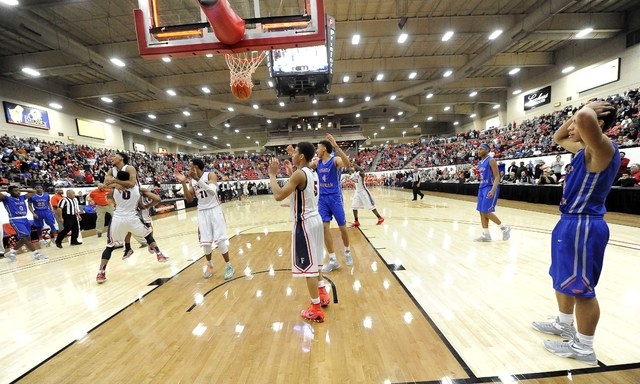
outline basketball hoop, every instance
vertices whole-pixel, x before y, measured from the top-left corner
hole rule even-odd
[[[252,51],[250,52],[246,52],[225,54],[225,59],[230,70],[230,84],[233,94],[239,99],[244,100],[248,99],[251,93],[251,89],[253,88],[252,75],[260,64],[266,55],[266,51]]]

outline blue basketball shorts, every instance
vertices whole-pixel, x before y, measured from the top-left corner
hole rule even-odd
[[[479,188],[478,192],[477,211],[484,213],[489,213],[494,212],[499,197],[500,187],[497,188],[494,194],[491,198],[487,197],[487,193],[490,193],[491,187],[486,188]]]
[[[330,222],[334,216],[338,226],[342,226],[346,225],[346,218],[343,201],[341,192],[336,194],[329,194],[325,195],[321,194],[319,197],[318,206],[318,210],[323,222]]]

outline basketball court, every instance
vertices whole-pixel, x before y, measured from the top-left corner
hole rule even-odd
[[[224,282],[222,257],[214,251],[215,275],[203,280],[195,210],[154,218],[155,237],[170,261],[162,265],[144,249],[137,249],[129,260],[120,260],[120,252],[114,252],[104,285],[94,283],[104,240],[86,233],[82,247],[47,248],[48,260],[32,261],[23,253],[15,264],[0,258],[0,319],[3,369],[0,373],[0,382],[40,383],[45,382],[162,382],[271,383],[276,382],[433,383],[520,382],[535,383],[637,383],[640,379],[640,333],[632,320],[640,317],[640,286],[634,272],[640,269],[636,227],[610,223],[612,234],[603,275],[597,289],[602,311],[595,347],[600,366],[594,367],[554,356],[541,346],[546,336],[531,329],[530,321],[551,318],[557,313],[548,274],[550,232],[559,215],[531,204],[511,209],[499,203],[496,214],[513,228],[511,240],[473,243],[481,228],[474,202],[427,194],[422,201],[413,202],[406,191],[379,188],[372,191],[385,224],[376,227],[373,213],[359,211],[361,227],[349,229],[354,265],[325,274],[334,302],[327,308],[325,323],[310,323],[301,319],[298,312],[309,304],[304,281],[291,277],[289,204],[275,202],[271,196],[259,196],[223,205],[230,235],[230,256],[237,275],[232,280]],[[352,217],[348,204],[353,191],[344,191],[348,218]],[[334,224],[334,243],[342,244]],[[491,228],[497,238],[500,230]]]

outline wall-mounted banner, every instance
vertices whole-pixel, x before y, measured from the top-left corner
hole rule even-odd
[[[551,85],[531,93],[524,95],[524,110],[527,111],[533,109],[542,105],[549,104],[551,101]]]
[[[40,109],[24,105],[3,101],[6,118],[7,123],[33,127],[43,129],[51,129],[47,111]]]

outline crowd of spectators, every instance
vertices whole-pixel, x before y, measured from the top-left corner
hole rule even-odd
[[[569,106],[562,110],[523,121],[519,124],[512,122],[503,127],[484,130],[473,130],[448,137],[434,137],[406,144],[387,145],[351,152],[367,172],[389,171],[370,185],[396,185],[406,178],[401,169],[441,167],[448,166],[443,170],[431,170],[425,174],[425,180],[454,181],[462,180],[473,181],[476,176],[472,166],[478,159],[475,148],[481,143],[489,144],[497,160],[504,162],[514,159],[561,153],[562,149],[555,145],[552,138],[554,132],[562,123],[576,112],[577,108]],[[5,135],[0,138],[2,160],[0,164],[0,184],[18,183],[28,186],[40,184],[47,188],[91,186],[103,180],[110,166],[108,159],[115,150],[61,142],[47,142],[34,138],[9,137]],[[129,152],[132,163],[137,169],[142,183],[157,185],[174,183],[173,170],[187,169],[193,155],[178,153]],[[203,161],[221,174],[224,182],[256,180],[265,178],[269,158],[265,154],[245,154],[236,156],[232,154],[211,154],[203,156]],[[640,145],[638,105],[640,94],[636,89],[621,95],[612,96],[606,99],[617,106],[619,112],[617,124],[605,133],[622,148]],[[524,167],[505,171],[504,182],[531,182],[545,176],[545,183],[561,182],[560,175],[553,169],[538,169],[537,176],[534,163]],[[280,171],[280,176],[287,176],[283,166]]]

